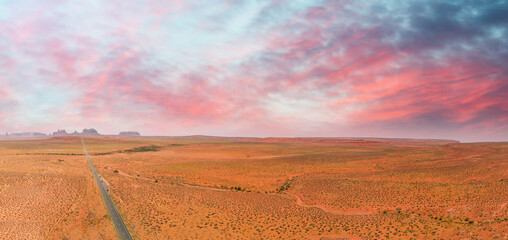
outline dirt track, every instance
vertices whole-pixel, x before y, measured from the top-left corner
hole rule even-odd
[[[296,198],[296,204],[302,207],[311,208],[318,208],[328,213],[330,213],[338,215],[367,215],[372,214],[374,213],[366,212],[349,212],[347,213],[329,209],[322,205],[308,205],[304,203],[302,199],[298,196],[294,194],[289,193],[285,193],[291,196]]]

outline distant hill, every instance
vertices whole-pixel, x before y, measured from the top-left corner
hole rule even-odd
[[[41,137],[48,136],[47,134],[36,132],[24,132],[20,133],[7,133],[4,135],[0,135],[0,138],[13,137]]]
[[[399,138],[377,138],[345,137],[336,137],[338,138],[330,137],[269,137],[265,138],[251,137],[224,137],[216,136],[194,135],[189,136],[173,136],[168,138],[181,139],[212,140],[229,141],[251,142],[270,143],[297,143],[320,144],[358,145],[365,145],[386,144],[409,145],[440,145],[454,143],[460,143],[460,141],[444,139],[421,139]]]
[[[188,136],[157,136],[162,138],[181,139],[210,140],[226,141],[249,142],[272,143],[297,143],[320,144],[358,145],[392,144],[403,145],[441,145],[455,143],[460,143],[460,141],[444,139],[422,139],[400,138],[381,138],[341,137],[269,137],[264,138],[254,137],[225,137],[217,136],[195,135]],[[63,136],[106,136],[101,134],[94,128],[84,129],[81,133],[76,131],[69,133],[65,130],[58,130],[49,135],[43,133],[33,132],[14,133],[10,134],[0,135],[0,138],[13,137],[37,137],[52,136],[56,137]],[[138,131],[123,131],[116,135],[106,135],[109,136],[132,137],[142,136]]]
[[[119,136],[141,136],[141,134],[139,132],[135,131],[123,131],[125,132],[121,132],[120,131]]]
[[[460,142],[455,140],[439,139],[420,139],[398,138],[330,138],[312,137],[308,138],[306,137],[284,138],[278,138],[271,137],[267,138],[261,138],[254,140],[257,142],[280,143],[311,143],[334,144],[359,145],[386,144],[443,144],[458,143]]]

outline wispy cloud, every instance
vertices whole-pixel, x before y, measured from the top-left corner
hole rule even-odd
[[[441,1],[369,2],[346,1],[211,1],[200,3],[189,1],[92,1],[82,2],[57,0],[41,1],[0,1],[0,116],[4,119],[2,127],[11,131],[44,127],[41,131],[50,131],[54,128],[70,128],[95,127],[105,132],[115,132],[131,127],[148,134],[285,135],[333,136],[356,135],[414,137],[445,137],[472,140],[501,140],[508,132],[508,41],[508,33],[505,13],[508,5],[506,1],[447,3]]]

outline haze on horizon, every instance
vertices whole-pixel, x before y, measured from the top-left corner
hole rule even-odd
[[[507,141],[508,129],[508,1],[328,1],[324,0],[266,1],[167,1],[155,0],[133,1],[0,0],[0,132],[35,131],[49,133],[58,129],[77,130],[93,127],[102,133],[111,134],[132,129],[146,135],[294,136],[327,137],[397,137],[454,139],[462,141]]]

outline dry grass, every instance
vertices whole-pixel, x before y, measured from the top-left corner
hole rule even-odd
[[[112,239],[116,237],[113,227],[83,156],[69,155],[49,155],[54,151],[59,150],[63,153],[72,153],[79,145],[79,141],[72,144],[55,145],[46,152],[43,151],[45,143],[36,142],[34,149],[27,144],[35,141],[24,141],[19,143],[13,142],[0,142],[1,149],[0,166],[0,239]],[[22,154],[37,151],[41,154]]]
[[[196,138],[141,138],[89,137],[85,141],[98,171],[110,184],[112,197],[134,237],[138,239],[400,239],[477,239],[507,239],[508,233],[508,143],[461,144],[432,141],[359,141],[319,139],[271,139],[267,140]],[[0,239],[108,239],[115,238],[115,233],[85,160],[78,137],[65,137],[52,139],[20,140],[0,141]]]
[[[115,200],[127,217],[127,223],[135,227],[132,232],[140,238],[199,238],[229,239],[233,238],[284,239],[318,238],[322,236],[341,238],[391,238],[395,239],[422,238],[452,239],[471,238],[507,238],[508,170],[508,144],[461,144],[387,143],[364,145],[338,144],[214,141],[204,140],[180,142],[177,138],[158,143],[162,148],[158,152],[117,153],[93,157],[98,169],[111,183]],[[299,196],[303,202],[298,205],[294,195]]]

